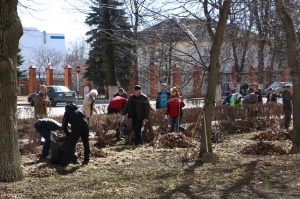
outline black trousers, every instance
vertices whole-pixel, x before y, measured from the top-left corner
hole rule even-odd
[[[144,143],[143,140],[141,129],[143,125],[143,119],[141,119],[137,120],[136,118],[132,118],[132,122],[133,128],[135,135],[135,144],[136,146]]]
[[[61,162],[62,166],[67,166],[70,162],[70,161],[73,157],[76,149],[75,148],[78,141],[80,137],[81,137],[84,147],[84,161],[87,162],[89,161],[90,148],[89,145],[89,130],[87,129],[78,129],[77,131],[73,130],[67,138],[65,142],[64,151],[63,156]]]
[[[288,129],[290,124],[291,118],[292,110],[293,109],[287,108],[282,109],[284,110],[285,117],[284,128],[287,129]]]

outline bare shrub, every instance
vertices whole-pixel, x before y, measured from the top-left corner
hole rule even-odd
[[[103,114],[99,114],[92,116],[90,119],[90,130],[95,132],[97,137],[97,146],[102,147],[104,147],[108,145],[112,145],[114,144],[113,137],[114,139],[116,135],[115,133],[116,129],[120,128],[121,115],[119,114],[113,114],[109,115]]]

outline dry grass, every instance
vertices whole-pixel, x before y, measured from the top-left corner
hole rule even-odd
[[[214,144],[214,152],[216,159],[215,164],[207,164],[201,165],[196,163],[198,148],[189,148],[188,153],[186,148],[176,148],[172,149],[156,148],[145,145],[141,147],[136,147],[120,145],[102,149],[108,156],[104,158],[92,157],[89,166],[78,166],[70,165],[64,170],[45,163],[38,163],[33,160],[34,155],[22,156],[22,163],[25,176],[24,181],[8,184],[0,183],[1,198],[297,198],[300,192],[299,186],[298,167],[299,155],[244,155],[240,152],[244,147],[257,142],[250,139],[258,133],[249,133],[247,134],[237,134],[226,136],[225,142]],[[287,150],[291,147],[291,142],[287,140],[281,140],[273,143]]]
[[[253,130],[249,133],[233,131],[223,132],[224,142],[213,143],[213,151],[216,160],[214,164],[202,164],[198,163],[199,144],[189,144],[183,148],[175,148],[170,149],[164,145],[158,148],[152,143],[137,147],[129,145],[114,144],[101,149],[93,147],[93,143],[99,142],[98,138],[91,140],[92,154],[90,164],[83,166],[70,165],[64,169],[45,163],[38,163],[35,161],[42,146],[35,146],[37,150],[22,154],[22,165],[25,177],[23,181],[12,183],[0,183],[0,198],[206,198],[297,198],[300,193],[300,180],[298,172],[299,168],[298,164],[300,154],[266,155],[246,155],[241,152],[250,146],[254,146],[263,141],[269,146],[273,145],[287,151],[291,148],[291,142],[287,137],[281,136],[268,140],[266,134],[279,132],[276,123],[265,127],[270,130],[259,131]],[[198,133],[192,137],[190,133],[168,136],[168,132],[156,130],[154,141],[167,142],[170,136],[176,143],[178,137],[186,140],[192,139],[199,143]],[[160,121],[153,119],[153,127]],[[261,119],[262,124],[268,124]],[[160,125],[158,129],[164,129]],[[184,139],[185,134],[188,138]]]

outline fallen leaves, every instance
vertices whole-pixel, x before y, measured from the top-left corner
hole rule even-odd
[[[253,155],[282,155],[287,153],[284,149],[280,147],[270,143],[264,142],[257,142],[259,143],[252,144],[243,148],[241,151],[242,154]]]
[[[158,138],[153,141],[150,145],[157,148],[179,148],[196,147],[197,143],[194,139],[187,137],[182,133],[180,132],[172,132],[163,135],[159,135]]]
[[[286,140],[291,139],[291,136],[290,135],[279,130],[271,131],[273,130],[266,130],[268,131],[263,131],[252,138],[250,139],[253,140],[258,140],[256,141],[265,140],[269,141],[282,140]]]

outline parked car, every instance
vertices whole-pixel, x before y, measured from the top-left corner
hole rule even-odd
[[[49,99],[51,102],[51,106],[55,107],[57,103],[61,102],[72,103],[76,101],[77,99],[77,93],[74,91],[70,91],[66,86],[52,85],[51,86],[47,86],[47,93],[46,93],[49,98]],[[27,101],[31,104],[29,105],[34,106],[34,100],[35,96],[39,91],[36,92],[31,94],[30,93],[27,97]]]
[[[292,83],[290,82],[274,82],[274,83],[270,85],[267,89],[266,88],[264,93],[268,94],[267,93],[269,92],[269,88],[272,88],[273,90],[273,94],[274,92],[277,96],[282,97],[282,93],[284,89],[284,86],[287,84],[291,84],[292,86]]]

